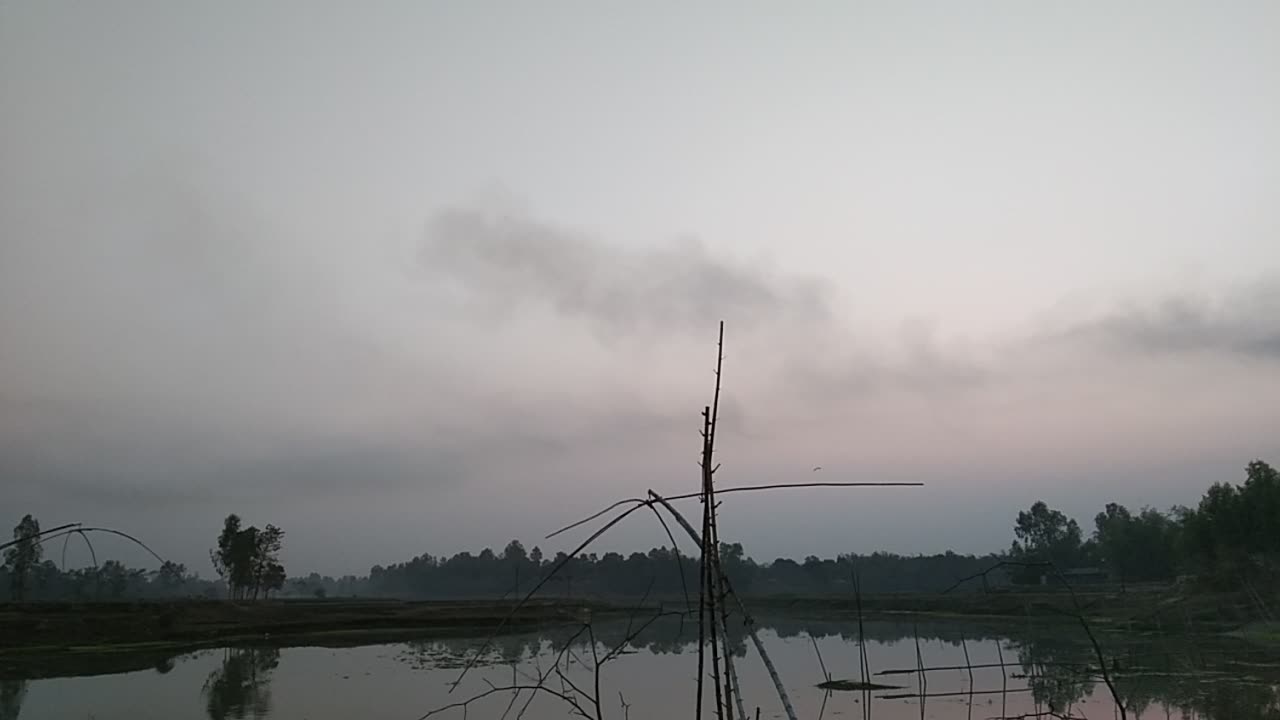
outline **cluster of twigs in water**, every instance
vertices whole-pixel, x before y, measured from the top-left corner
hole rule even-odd
[[[1056,580],[1067,590],[1072,605],[1073,611],[1055,610],[1079,622],[1093,650],[1098,663],[1101,678],[1111,694],[1121,720],[1127,720],[1127,710],[1108,668],[1105,656],[1086,616],[1087,608],[1081,604],[1080,600],[1071,584],[1055,563],[1046,560],[1033,562],[1011,561],[1002,561],[982,572],[961,579],[942,592],[945,594],[970,580],[981,578],[985,581],[988,574],[1004,567],[1037,567],[1050,569]],[[1047,713],[1056,717],[1063,717],[1052,713]]]
[[[560,650],[549,668],[524,677],[513,667],[512,682],[501,687],[490,683],[487,690],[428,712],[422,719],[456,707],[465,710],[476,701],[496,694],[513,693],[503,717],[508,715],[522,695],[526,701],[517,718],[539,694],[551,696],[566,704],[573,715],[603,720],[605,712],[600,692],[600,668],[613,659],[650,624],[662,616],[696,614],[698,621],[698,669],[695,694],[695,717],[702,720],[705,677],[712,681],[716,720],[747,720],[746,706],[729,645],[728,628],[731,602],[763,663],[789,720],[797,720],[796,712],[764,644],[759,639],[752,616],[735,590],[721,563],[717,494],[817,487],[920,486],[920,482],[807,482],[716,488],[715,444],[723,363],[724,323],[720,322],[713,400],[702,410],[701,487],[699,492],[663,497],[650,488],[645,498],[626,498],[546,536],[553,537],[620,510],[550,568],[494,629],[449,687],[453,693],[508,624],[513,616],[574,558],[627,517],[641,509],[649,509],[663,527],[684,577],[679,545],[660,509],[666,511],[684,530],[699,551],[699,578],[698,601],[695,609],[687,586],[684,590],[686,610],[678,612],[658,610],[626,636],[623,641],[600,657],[589,620]],[[560,666],[575,658],[571,643],[585,636],[591,647],[593,679],[589,688],[574,682]],[[700,499],[703,511],[701,533],[671,504],[673,500]],[[631,707],[620,694],[620,706],[625,720]],[[710,647],[710,673],[706,651]]]

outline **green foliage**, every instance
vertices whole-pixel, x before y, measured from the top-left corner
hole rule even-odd
[[[1080,527],[1074,519],[1069,519],[1061,512],[1050,508],[1042,501],[1036,501],[1028,511],[1019,512],[1014,529],[1016,538],[1011,547],[1009,554],[1012,560],[1024,563],[1034,563],[1051,562],[1061,570],[1077,567],[1086,555]],[[1021,582],[1036,582],[1043,572],[1040,568],[1024,567],[1015,572],[1015,580]]]
[[[283,531],[270,523],[260,531],[255,525],[242,529],[240,517],[232,513],[225,519],[223,529],[218,538],[217,547],[210,551],[210,558],[218,575],[226,581],[230,598],[257,598],[260,592],[266,596],[273,590],[283,589],[285,579],[285,571],[278,559],[278,554],[282,547]]]
[[[1175,576],[1178,562],[1178,537],[1181,529],[1177,520],[1150,507],[1144,508],[1136,517],[1122,505],[1108,503],[1104,511],[1095,517],[1095,539],[1102,562],[1120,582],[1165,579]]]
[[[1255,461],[1247,465],[1245,482],[1240,485],[1216,483],[1206,492],[1196,509],[1183,511],[1183,550],[1198,571],[1220,581],[1231,582],[1246,578],[1272,580],[1280,560],[1280,473],[1265,462]]]
[[[1016,561],[1035,562],[1051,561],[1063,570],[1098,560],[1121,584],[1131,581],[1169,580],[1182,573],[1194,573],[1225,587],[1246,584],[1276,587],[1280,558],[1280,473],[1266,463],[1256,460],[1248,464],[1244,484],[1215,483],[1208,488],[1195,509],[1175,507],[1168,514],[1146,506],[1136,516],[1121,504],[1109,503],[1094,519],[1095,531],[1090,541],[1081,542],[1078,524],[1039,501],[1030,510],[1019,513],[1009,558]],[[1015,573],[1017,581],[1036,582],[1043,571],[1031,567]]]
[[[161,566],[157,574],[155,582],[161,587],[172,592],[183,585],[186,575],[186,570],[185,565],[169,561],[165,561]]]
[[[846,595],[852,591],[851,576],[856,567],[865,592],[939,592],[961,578],[989,568],[999,560],[994,556],[979,557],[949,553],[930,556],[901,556],[888,553],[821,559],[811,556],[803,566],[785,558],[763,565],[747,556],[741,543],[721,544],[721,561],[736,590],[743,593],[782,594]],[[537,548],[525,555],[522,545],[514,541],[499,555],[487,550],[476,555],[465,551],[446,558],[425,554],[406,562],[372,568],[364,592],[375,595],[414,598],[494,597],[528,591],[555,564],[564,559],[563,553],[548,561]],[[698,557],[655,547],[647,552],[588,554],[570,560],[541,593],[548,595],[639,596],[648,590],[653,596],[681,596],[686,589],[696,595],[698,584]]]
[[[5,561],[10,579],[12,599],[19,601],[26,599],[30,577],[34,568],[39,564],[44,549],[37,541],[40,534],[40,523],[31,515],[27,513],[13,530],[13,539],[17,542],[5,551]]]

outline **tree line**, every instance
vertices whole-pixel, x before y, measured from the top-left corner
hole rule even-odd
[[[953,553],[907,556],[881,552],[759,562],[747,556],[741,543],[724,544],[720,555],[734,585],[742,593],[807,595],[850,592],[855,570],[865,593],[938,592],[1007,560],[1016,563],[1007,573],[986,574],[986,587],[1045,581],[1047,562],[1064,571],[1094,568],[1120,584],[1172,580],[1183,574],[1217,587],[1277,587],[1276,570],[1280,563],[1280,473],[1263,461],[1249,463],[1242,484],[1214,483],[1194,507],[1177,506],[1166,511],[1145,507],[1135,512],[1111,502],[1095,515],[1088,538],[1077,521],[1039,501],[1015,517],[1012,545],[1003,554],[971,555]],[[15,542],[5,552],[0,581],[8,585],[13,599],[102,599],[178,597],[223,597],[250,600],[275,594],[294,597],[357,596],[417,599],[509,596],[530,589],[564,554],[546,557],[541,549],[513,540],[499,553],[487,548],[477,554],[462,552],[446,557],[426,553],[400,563],[374,566],[367,576],[334,578],[316,574],[288,579],[278,557],[285,533],[274,525],[243,527],[238,515],[229,515],[210,555],[218,580],[205,580],[172,562],[152,571],[130,569],[112,560],[93,568],[66,571],[42,557],[38,521],[28,514],[14,529]],[[697,594],[696,558],[660,546],[646,552],[589,554],[571,559],[543,590],[543,594],[596,597]]]
[[[542,590],[545,595],[566,596],[678,596],[687,591],[696,596],[698,586],[697,557],[658,547],[625,555],[616,552],[588,553],[568,560],[563,552],[547,558],[537,546],[527,551],[521,542],[513,539],[499,554],[488,548],[477,554],[462,552],[446,558],[425,554],[402,563],[372,568],[366,582],[369,595],[412,598],[495,597],[528,591],[552,567],[563,562],[564,566]],[[782,557],[763,564],[747,556],[741,543],[721,543],[722,563],[735,588],[741,593],[798,594],[850,591],[852,572],[856,568],[866,592],[942,591],[954,577],[981,571],[998,560],[998,556],[978,556],[947,553],[929,556],[903,556],[881,551],[868,555],[846,554],[824,560],[813,555],[798,561]]]
[[[1176,506],[1165,512],[1147,506],[1135,513],[1122,505],[1110,502],[1093,518],[1093,534],[1086,540],[1078,523],[1040,501],[1017,516],[1014,541],[1006,557],[1018,563],[1050,562],[1060,569],[1099,567],[1118,583],[1171,580],[1181,575],[1194,577],[1197,581],[1225,588],[1260,585],[1275,586],[1280,562],[1280,472],[1265,462],[1256,460],[1247,465],[1243,484],[1216,482],[1206,491],[1196,507]],[[1014,572],[1014,581],[1033,582],[1043,577],[1044,569],[1028,565]]]

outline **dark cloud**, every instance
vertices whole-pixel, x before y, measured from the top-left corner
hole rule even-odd
[[[542,303],[561,315],[584,320],[605,334],[681,330],[704,333],[722,319],[742,329],[777,320],[827,318],[825,291],[817,280],[780,276],[766,270],[716,256],[694,240],[657,248],[631,249],[613,246],[588,235],[512,214],[455,208],[438,213],[430,223],[421,256],[424,266],[462,286],[473,301],[497,303],[507,309],[527,303]]]
[[[1126,308],[1101,318],[1077,325],[1066,333],[1066,339],[1098,342],[1110,348],[1157,353],[1207,352],[1228,354],[1270,361],[1280,361],[1280,279],[1270,278],[1244,287],[1217,300],[1193,296],[1175,296],[1153,305]]]

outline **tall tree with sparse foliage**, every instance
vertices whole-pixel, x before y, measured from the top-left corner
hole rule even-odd
[[[33,570],[40,562],[43,549],[38,540],[40,533],[40,524],[32,515],[26,514],[12,532],[15,544],[5,551],[5,561],[10,577],[12,598],[18,601],[25,599],[27,593],[29,580]]]
[[[285,572],[278,559],[278,554],[282,547],[283,530],[269,524],[260,531],[255,525],[242,529],[240,518],[234,514],[227,517],[216,548],[210,550],[210,557],[216,571],[227,583],[229,597],[233,599],[258,598],[258,593],[283,588]]]

